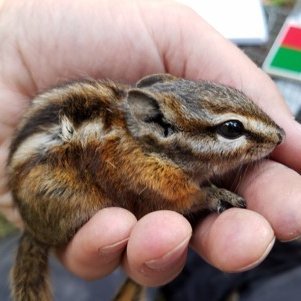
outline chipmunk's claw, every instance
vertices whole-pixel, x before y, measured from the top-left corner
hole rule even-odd
[[[214,186],[211,186],[207,188],[207,200],[208,208],[212,211],[219,213],[219,214],[232,207],[242,208],[246,208],[246,202],[243,198],[232,192],[225,189],[218,188]]]

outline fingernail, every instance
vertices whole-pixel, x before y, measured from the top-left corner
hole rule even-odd
[[[274,245],[275,241],[275,236],[271,242],[270,242],[262,256],[259,259],[252,263],[234,272],[243,272],[255,267],[261,263],[267,256],[270,252]]]
[[[126,245],[128,241],[129,238],[126,238],[126,239],[119,241],[110,245],[108,245],[99,249],[99,253],[102,254],[111,254],[120,252]]]
[[[297,235],[296,232],[292,233],[286,233],[289,238],[283,239],[280,238],[278,239],[279,241],[284,243],[293,241],[298,240],[300,240],[301,236],[299,233]]]
[[[153,270],[164,270],[168,268],[177,262],[181,256],[185,254],[187,251],[187,245],[190,239],[190,237],[186,239],[173,249],[163,256],[159,258],[153,259],[145,262],[145,265],[149,268]]]

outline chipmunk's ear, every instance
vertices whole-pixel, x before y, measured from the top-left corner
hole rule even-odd
[[[148,87],[156,83],[160,83],[177,80],[178,78],[172,75],[168,74],[155,74],[151,75],[144,77],[136,83],[136,87],[140,88],[144,87]]]
[[[169,122],[166,119],[163,113],[160,108],[159,104],[155,96],[150,92],[138,89],[131,89],[128,94],[128,102],[130,114],[128,118],[129,123],[137,126],[131,127],[133,131],[146,134],[150,132],[158,134],[163,137],[166,137],[173,133],[173,128]]]
[[[155,97],[155,96],[148,92],[138,89],[133,89],[129,91],[128,96],[128,102],[131,114],[137,121],[148,122],[154,118],[159,115],[162,115],[159,105]]]

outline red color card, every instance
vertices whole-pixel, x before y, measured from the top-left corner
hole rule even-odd
[[[301,24],[286,23],[283,27],[280,33],[270,51],[263,65],[264,70],[272,75],[287,77],[292,79],[301,80]]]
[[[299,50],[301,51],[301,27],[291,26],[287,28],[289,29],[288,30],[282,41],[281,46],[289,48]]]

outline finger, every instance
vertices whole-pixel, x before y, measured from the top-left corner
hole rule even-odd
[[[112,272],[120,263],[121,256],[125,248],[132,229],[136,222],[136,218],[130,212],[120,208],[106,208],[101,210],[90,219],[78,232],[64,250],[60,250],[58,253],[63,264],[71,271],[82,278],[89,279],[95,279],[106,275]]]
[[[247,199],[247,205],[249,209],[256,211],[265,217],[272,226],[278,239],[285,241],[295,239],[301,235],[301,212],[300,208],[301,202],[301,177],[298,173],[279,163],[266,160],[261,163],[261,164],[249,169],[248,173],[242,178],[237,191]]]
[[[219,216],[215,214],[209,216],[199,225],[196,228],[191,241],[192,246],[205,260],[219,269],[226,272],[236,272],[246,270],[259,264],[267,255],[271,249],[274,243],[274,233],[268,222],[260,215],[249,210],[233,208],[224,212]]]
[[[139,220],[133,230],[130,238],[128,242],[127,253],[124,262],[125,269],[130,276],[139,283],[148,286],[155,286],[164,284],[173,279],[182,269],[185,263],[189,242],[192,231],[190,224],[183,216],[171,211],[158,211],[148,214]]]
[[[286,165],[291,167],[297,171],[301,172],[301,161],[299,157],[301,149],[301,126],[298,122],[291,118],[285,118],[286,116],[284,115],[279,122],[285,131],[286,135],[284,143],[277,147],[273,154],[272,158]],[[279,111],[279,115],[283,115],[280,113]]]

